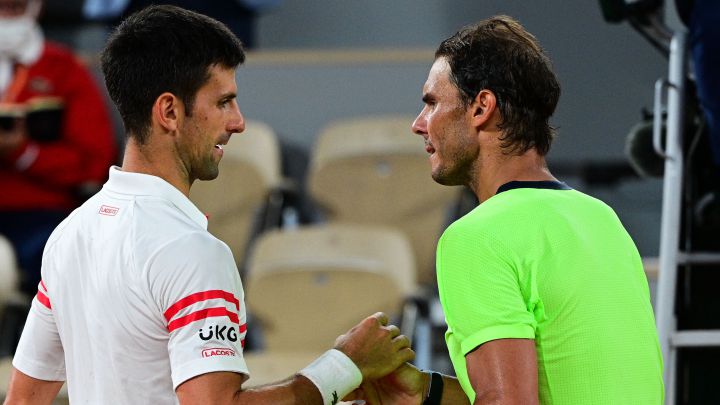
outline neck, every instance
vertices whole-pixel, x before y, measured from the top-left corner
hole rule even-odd
[[[494,196],[500,186],[511,181],[557,181],[557,179],[552,175],[547,167],[544,157],[538,154],[534,148],[520,155],[507,155],[501,154],[485,157],[482,167],[477,170],[476,175],[471,182],[470,187],[476,195],[481,203]]]
[[[187,174],[173,157],[173,155],[167,146],[158,145],[149,140],[146,144],[139,144],[131,135],[126,145],[122,166],[122,171],[153,175],[161,178],[169,183],[180,191],[186,196],[189,196],[190,187],[191,183]]]

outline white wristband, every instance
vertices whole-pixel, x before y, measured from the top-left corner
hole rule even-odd
[[[360,371],[353,361],[341,351],[333,349],[327,351],[298,373],[308,378],[319,390],[323,399],[323,405],[332,405],[336,404],[345,396],[351,392],[362,384],[362,375]]]

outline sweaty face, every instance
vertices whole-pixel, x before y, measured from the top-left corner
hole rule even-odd
[[[470,182],[474,166],[479,156],[479,146],[477,138],[472,133],[472,128],[469,124],[468,117],[468,109],[463,105],[458,88],[452,82],[450,77],[451,69],[445,58],[438,58],[433,65],[423,89],[423,97],[424,107],[413,123],[412,128],[413,132],[423,137],[425,141],[425,148],[429,155],[432,176],[435,181],[444,185],[466,185]]]
[[[244,131],[244,121],[236,101],[237,86],[235,80],[235,69],[214,65],[209,70],[210,78],[197,92],[192,112],[186,115],[181,125],[178,141],[178,147],[181,160],[186,169],[191,182],[197,179],[204,180],[211,180],[217,177],[219,173],[218,165],[223,155],[223,145],[227,144],[232,133],[238,133]]]

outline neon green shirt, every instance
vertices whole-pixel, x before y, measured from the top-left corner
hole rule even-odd
[[[572,189],[559,182],[511,182],[501,187],[497,194],[454,223],[445,231],[438,244],[437,263],[439,294],[448,325],[446,340],[457,377],[471,402],[476,398],[467,375],[465,355],[484,343],[494,339],[517,338],[534,339],[537,351],[540,403],[545,404],[661,404],[663,398],[662,361],[647,282],[637,249],[612,209],[600,201]]]

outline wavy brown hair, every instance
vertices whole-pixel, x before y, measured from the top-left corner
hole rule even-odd
[[[496,16],[464,28],[442,42],[435,54],[436,58],[445,57],[451,68],[451,79],[460,91],[462,102],[467,108],[481,90],[486,89],[494,92],[502,119],[499,126],[503,133],[501,140],[506,153],[521,154],[534,147],[541,156],[547,154],[556,131],[548,122],[554,112],[560,95],[560,87],[549,60],[535,37],[524,29],[520,23],[508,16]]]

